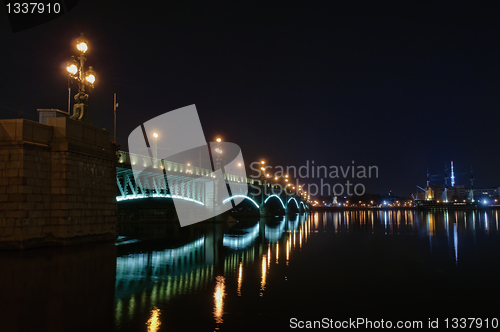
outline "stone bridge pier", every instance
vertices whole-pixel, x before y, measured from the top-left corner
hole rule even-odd
[[[0,120],[0,249],[20,249],[50,245],[64,245],[117,239],[116,219],[116,153],[107,131],[66,117],[47,118],[47,125],[24,119]]]

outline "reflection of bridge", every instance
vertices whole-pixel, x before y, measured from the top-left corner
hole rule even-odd
[[[137,301],[144,301],[143,295],[146,289],[151,293],[151,302],[168,300],[178,295],[200,290],[212,282],[214,274],[221,267],[233,271],[237,266],[235,257],[246,257],[247,261],[259,260],[258,253],[255,249],[265,244],[274,246],[277,242],[289,237],[296,233],[302,236],[303,232],[299,228],[305,224],[308,214],[296,214],[280,218],[264,219],[248,224],[248,227],[238,224],[226,233],[219,229],[208,232],[197,239],[179,247],[156,251],[118,255],[116,263],[116,283],[115,296],[117,300],[117,310],[122,315],[126,308],[133,310],[131,306],[138,305]],[[220,253],[223,252],[222,247],[230,248],[232,252],[221,260]],[[131,297],[128,304],[124,309],[123,301]]]
[[[212,185],[216,179],[213,171],[209,169],[143,156],[122,151],[118,151],[117,176],[117,182],[118,190],[117,201],[155,197],[173,198],[183,200],[208,207],[219,208],[226,204],[232,204],[233,200],[237,202],[248,201],[248,205],[259,209],[261,215],[269,215],[277,211],[284,212],[301,212],[308,211],[310,206],[303,198],[294,191],[273,186],[269,184],[263,184],[259,180],[243,177],[236,174],[224,174],[224,182],[231,196],[222,194],[222,190],[217,189],[218,185]],[[132,165],[140,164],[147,169],[139,173],[133,170]]]
[[[244,228],[239,228],[233,233],[224,234],[223,239],[223,245],[234,250],[238,250],[247,248],[253,244],[259,239],[264,240],[269,243],[274,243],[281,239],[284,233],[293,233],[297,231],[301,222],[305,220],[305,214],[298,214],[290,216],[284,216],[280,219],[276,219],[273,223],[268,222],[266,223],[261,220],[254,225]]]

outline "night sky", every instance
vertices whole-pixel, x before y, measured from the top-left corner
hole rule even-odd
[[[453,159],[457,184],[468,184],[470,166],[474,167],[475,187],[500,185],[499,125],[500,121],[500,7],[496,1],[470,2],[365,2],[351,1],[321,2],[234,2],[221,3],[185,1],[128,2],[124,1],[80,1],[77,6],[61,17],[31,29],[13,34],[4,7],[0,10],[0,117],[37,119],[36,108],[56,108],[67,111],[67,85],[66,60],[77,53],[73,43],[82,31],[89,40],[88,64],[97,72],[97,83],[89,98],[91,123],[113,133],[113,92],[118,96],[118,143],[126,151],[128,134],[143,122],[171,110],[196,104],[207,141],[214,141],[218,135],[241,146],[246,163],[264,158],[272,165],[304,165],[307,160],[326,166],[374,165],[379,167],[379,179],[353,181],[366,184],[368,193],[388,193],[407,196],[415,190],[415,185],[425,186],[427,166],[438,184],[444,183],[444,166]],[[327,179],[328,184],[345,183],[345,179]]]

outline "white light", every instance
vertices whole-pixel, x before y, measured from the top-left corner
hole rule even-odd
[[[226,203],[233,198],[240,198],[249,199],[258,209],[259,207],[259,206],[254,200],[247,196],[241,195],[235,195],[233,196],[228,198],[222,201],[224,202],[221,203],[225,204]]]
[[[204,206],[204,203],[200,201],[193,199],[181,196],[176,195],[164,194],[153,194],[149,196],[138,194],[136,195],[126,195],[125,197],[121,196],[117,196],[116,199],[118,201],[130,200],[135,199],[142,199],[152,197],[153,197],[174,198],[192,202],[199,204]]]
[[[85,53],[87,51],[88,47],[86,43],[84,42],[82,42],[77,45],[77,49],[83,53]]]
[[[76,65],[74,64],[72,64],[68,66],[67,69],[68,72],[74,75],[77,73],[78,69]]]
[[[274,195],[272,195],[268,197],[267,198],[264,202],[264,204],[268,202],[267,201],[271,198],[274,197],[278,198],[280,202],[283,207],[284,208],[285,208],[284,204],[280,197],[276,195],[272,194]]]
[[[86,79],[89,83],[94,84],[95,80],[95,76],[91,74],[87,76]]]

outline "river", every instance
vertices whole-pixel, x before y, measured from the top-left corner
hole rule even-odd
[[[500,247],[499,214],[497,210],[432,212],[405,210],[366,210],[358,211],[324,212],[227,223],[189,226],[173,238],[151,240],[123,238],[112,244],[95,244],[0,253],[0,331],[280,331],[295,327],[319,326],[330,327],[357,319],[371,320],[372,324],[421,321],[424,327],[437,319],[441,329],[449,318],[478,317],[492,324],[500,317]]]

